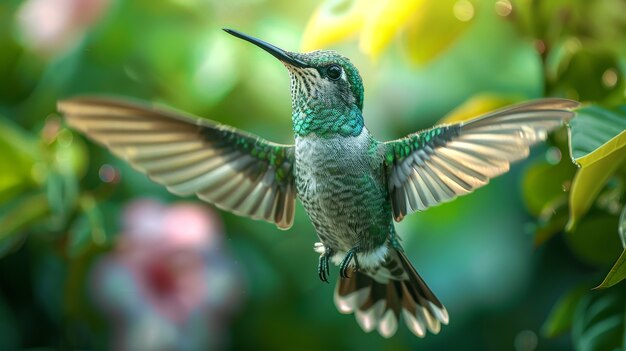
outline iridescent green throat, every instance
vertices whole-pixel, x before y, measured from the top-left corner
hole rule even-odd
[[[293,129],[294,133],[299,136],[304,136],[314,134],[318,137],[327,138],[335,136],[359,136],[364,126],[364,121],[360,110],[355,105],[354,108],[342,111],[338,109],[329,108],[323,109],[307,108],[301,111],[295,109],[292,115]]]

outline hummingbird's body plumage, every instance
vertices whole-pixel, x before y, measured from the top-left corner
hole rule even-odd
[[[362,268],[380,265],[387,247],[387,243],[393,232],[393,223],[386,185],[384,165],[384,150],[381,143],[375,140],[364,125],[362,106],[363,86],[358,72],[347,59],[333,52],[317,52],[313,54],[294,54],[295,58],[307,63],[308,67],[296,67],[286,64],[291,76],[292,112],[296,156],[295,178],[298,197],[303,204],[315,228],[322,245],[317,250],[328,249],[330,254],[328,258],[337,263],[341,263],[349,251],[356,248],[354,253]],[[320,65],[337,67],[342,71],[335,80],[325,77],[325,71],[316,68]]]
[[[233,128],[166,109],[112,99],[85,97],[59,102],[59,110],[65,114],[68,124],[105,146],[175,194],[186,195],[192,194],[223,209],[242,215],[275,223],[281,229],[292,227],[296,197],[301,201],[321,241],[313,246],[320,255],[318,273],[322,281],[328,281],[330,261],[340,266],[340,276],[335,292],[335,304],[342,313],[355,313],[357,321],[365,331],[378,330],[385,338],[395,334],[400,318],[415,335],[423,337],[427,330],[437,334],[442,324],[448,324],[448,313],[407,259],[394,229],[394,221],[400,221],[407,215],[454,199],[488,183],[489,179],[508,171],[510,163],[527,156],[530,146],[544,139],[547,133],[572,118],[577,102],[563,99],[543,99],[503,109],[466,122],[438,126],[388,142],[376,141],[365,126],[363,115],[363,85],[358,72],[348,59],[332,51],[320,51],[304,54],[286,52],[270,44],[231,30],[227,32],[260,46],[283,62],[291,75],[292,117],[295,145],[276,144]]]
[[[343,256],[354,247],[359,247],[359,253],[363,255],[378,250],[385,245],[393,231],[391,210],[384,178],[383,157],[379,143],[372,138],[365,127],[358,136],[337,136],[325,138],[314,136],[296,136],[296,158],[295,177],[298,196],[312,221],[320,240],[324,246],[333,250],[336,255]],[[366,260],[361,258],[360,264],[365,266]]]

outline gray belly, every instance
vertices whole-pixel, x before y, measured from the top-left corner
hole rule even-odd
[[[315,228],[320,240],[325,246],[337,251],[347,251],[358,245],[360,252],[372,251],[384,243],[390,233],[392,224],[390,207],[382,177],[382,160],[367,152],[368,148],[363,149],[347,138],[331,141],[306,141],[298,140],[296,146],[296,183],[298,195]]]

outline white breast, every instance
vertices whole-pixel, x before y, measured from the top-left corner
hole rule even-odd
[[[296,163],[302,166],[320,166],[329,162],[342,164],[347,168],[363,163],[369,149],[371,142],[371,138],[368,130],[364,127],[358,137],[346,137],[338,136],[331,138],[321,138],[314,135],[302,136],[296,136]]]

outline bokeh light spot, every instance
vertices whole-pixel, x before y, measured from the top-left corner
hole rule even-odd
[[[508,0],[500,0],[495,3],[495,10],[498,15],[505,17],[510,15],[512,11],[512,5],[510,1]]]
[[[605,71],[604,72],[602,76],[602,82],[606,88],[614,88],[617,83],[618,79],[618,75],[616,69],[612,68],[610,68]]]
[[[63,129],[58,133],[57,138],[58,145],[65,148],[70,147],[73,141],[73,134],[67,129]]]
[[[120,176],[119,172],[116,168],[109,164],[103,164],[100,168],[98,173],[99,175],[100,180],[106,183],[115,183],[119,182],[120,178]]]
[[[545,157],[547,162],[553,165],[554,165],[558,164],[561,160],[562,158],[562,154],[559,148],[555,147],[550,147],[546,152]]]
[[[579,39],[574,37],[575,38],[570,38],[566,41],[565,46],[565,50],[571,54],[572,54],[578,51],[582,48],[582,44]]]
[[[562,189],[564,192],[568,192],[571,188],[571,180],[567,180],[562,183]]]
[[[41,131],[42,137],[45,141],[49,143],[53,141],[53,140],[57,135],[61,128],[61,120],[59,116],[55,114],[51,114],[46,117],[44,126]]]
[[[454,16],[459,20],[465,22],[471,20],[474,16],[474,6],[470,1],[466,0],[459,0],[454,4],[453,9]]]
[[[517,334],[514,340],[514,346],[516,351],[532,351],[536,349],[538,345],[538,339],[537,334],[530,330],[523,330]]]

